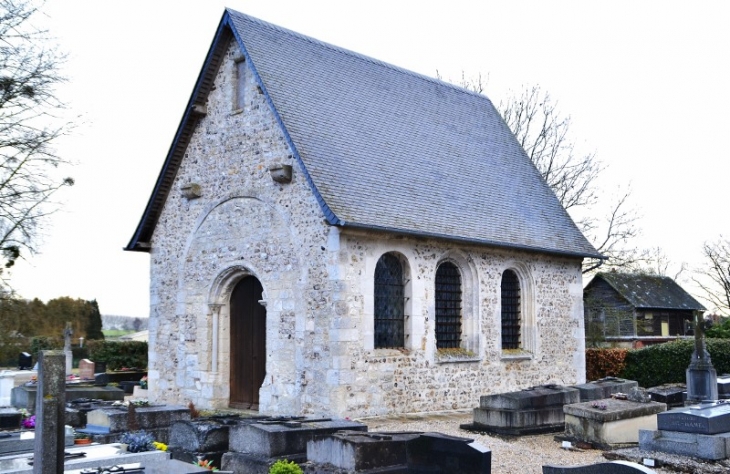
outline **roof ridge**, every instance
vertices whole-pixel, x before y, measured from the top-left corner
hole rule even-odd
[[[229,14],[241,17],[265,27],[284,33],[347,55],[367,61],[417,78],[448,87],[458,92],[464,93],[485,99],[494,106],[490,98],[485,94],[476,92],[459,85],[440,79],[416,72],[376,58],[339,46],[269,22],[252,16],[230,8],[225,9]]]

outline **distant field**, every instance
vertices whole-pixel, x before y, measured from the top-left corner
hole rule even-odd
[[[103,335],[104,333],[105,338],[114,338],[126,335],[127,334],[133,333],[136,331],[132,330],[123,330],[116,329],[112,330],[102,330]]]

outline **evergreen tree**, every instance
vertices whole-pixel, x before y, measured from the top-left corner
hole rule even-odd
[[[85,328],[86,338],[89,339],[104,340],[104,335],[102,332],[102,320],[97,301],[95,300],[86,302],[88,310],[88,320]]]

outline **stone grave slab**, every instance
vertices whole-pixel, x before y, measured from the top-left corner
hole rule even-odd
[[[656,451],[710,460],[720,460],[730,458],[730,433],[722,433],[711,435],[673,431],[659,430],[639,430],[639,448],[644,451]]]
[[[307,446],[307,461],[317,472],[317,466],[332,466],[345,472],[381,472],[418,473],[422,472],[474,474],[491,472],[491,451],[467,438],[454,437],[437,433],[407,432],[392,432],[376,433],[341,431],[333,434],[315,437]]]
[[[666,404],[655,402],[644,403],[609,398],[564,406],[565,420],[565,433],[567,437],[583,442],[589,443],[602,449],[616,448],[639,443],[639,429],[655,430],[657,426],[657,414],[666,411]]]
[[[171,459],[162,462],[151,464],[139,463],[119,464],[118,467],[114,465],[108,465],[95,468],[90,468],[74,470],[66,470],[65,474],[104,474],[116,471],[111,471],[111,469],[118,469],[118,472],[153,474],[168,474],[172,473],[179,474],[200,474],[204,473],[208,474],[212,471],[187,463]],[[215,471],[221,474],[225,473],[222,471]]]
[[[683,384],[667,384],[647,389],[647,392],[653,401],[667,404],[668,408],[682,407],[685,403],[686,395],[686,386]]]
[[[277,419],[259,420],[252,422],[242,422],[231,426],[229,432],[229,448],[231,452],[224,453],[221,461],[223,469],[239,472],[267,474],[271,464],[280,459],[285,459],[300,463],[306,461],[307,443],[317,435],[326,435],[340,430],[367,431],[367,426],[361,423],[348,420],[324,418],[318,419],[312,418],[294,417]]]
[[[580,391],[580,401],[583,402],[608,398],[615,393],[621,393],[628,394],[634,388],[638,388],[638,382],[614,377],[608,377],[583,384],[573,386]]]
[[[7,407],[12,405],[12,390],[31,381],[33,378],[37,377],[37,371],[32,371],[24,370],[20,371],[10,370],[0,371],[0,406]]]
[[[717,377],[718,395],[718,399],[730,399],[730,374],[723,374]]]
[[[626,461],[612,461],[593,464],[590,465],[565,467],[544,465],[542,470],[543,474],[655,474],[655,471],[639,464]]]
[[[95,379],[95,363],[88,359],[81,359],[78,366],[79,368],[79,376],[82,381],[87,381]]]
[[[23,452],[32,453],[34,449],[35,439],[35,431],[17,431],[9,433],[5,433],[3,437],[0,438],[0,456]],[[64,433],[64,446],[74,446],[74,436],[73,429],[67,426]]]
[[[168,450],[171,454],[172,458],[187,462],[194,462],[200,456],[213,462],[214,466],[221,466],[221,459],[224,453],[229,450],[229,431],[231,426],[239,421],[239,417],[223,419],[189,420],[176,421],[171,424],[168,446]]]
[[[686,407],[673,409],[657,415],[657,429],[664,431],[675,431],[687,433],[712,434],[716,434],[730,432],[730,404],[719,402],[710,402],[697,405],[693,405]]]
[[[145,466],[145,473],[149,473],[151,467],[166,463],[169,459],[169,454],[162,451],[152,451],[137,453],[131,453],[123,451],[120,444],[108,444],[104,445],[88,445],[81,447],[69,447],[64,450],[68,454],[64,461],[64,472],[69,472],[75,469],[82,469],[97,468],[101,466],[111,466],[117,464],[123,464],[140,463]],[[33,474],[32,456],[33,452],[0,457],[0,474]]]
[[[563,431],[565,420],[563,405],[580,402],[580,392],[576,388],[557,385],[544,385],[520,391],[484,396],[480,397],[480,406],[474,409],[473,424],[460,426],[464,429],[475,431],[485,431],[508,435],[520,435]]]
[[[0,430],[16,430],[20,428],[21,424],[22,416],[20,412],[16,409],[12,408],[0,408]]]
[[[144,406],[136,407],[135,415],[138,425],[146,430],[151,430],[157,428],[168,428],[173,422],[183,420],[190,420],[190,412],[187,407],[168,405],[160,405],[158,406]],[[97,434],[108,433],[115,433],[128,431],[129,410],[125,407],[105,407],[89,411],[87,415],[87,427],[83,431],[94,430]]]
[[[67,400],[82,398],[98,399],[108,401],[124,401],[124,391],[117,388],[109,386],[101,387],[89,384],[77,384],[75,385],[67,385],[65,391]],[[24,385],[12,389],[11,396],[11,405],[18,408],[25,408],[34,413],[37,393],[37,385]]]

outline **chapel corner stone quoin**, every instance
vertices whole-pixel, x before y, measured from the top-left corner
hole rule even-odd
[[[231,10],[225,11],[148,204],[126,250],[149,252],[151,262],[149,384],[151,401],[211,408],[251,408],[272,415],[360,416],[473,408],[481,395],[517,390],[546,383],[573,384],[584,382],[585,366],[581,263],[584,258],[602,258],[571,220],[529,160],[487,97],[333,46]]]

